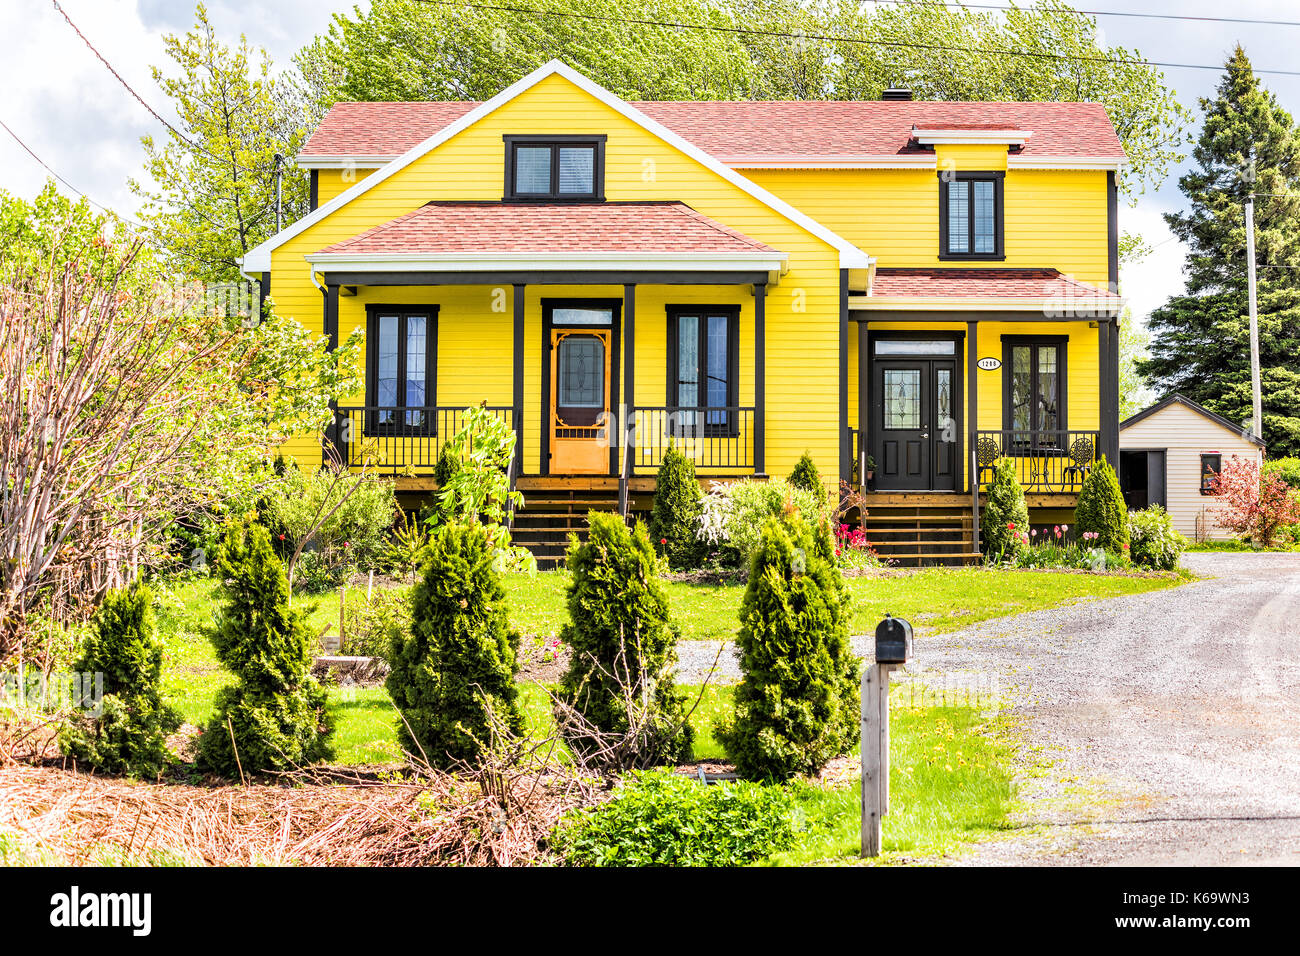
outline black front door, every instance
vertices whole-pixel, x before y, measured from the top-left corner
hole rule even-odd
[[[875,436],[873,456],[876,464],[876,489],[881,490],[957,490],[958,461],[956,453],[960,432],[955,360],[900,359],[874,362]]]

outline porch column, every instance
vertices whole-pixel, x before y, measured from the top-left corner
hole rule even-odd
[[[977,460],[977,443],[979,422],[978,405],[978,363],[979,356],[978,333],[978,320],[970,319],[967,324],[967,387],[966,391],[968,440],[965,454],[972,509],[972,542],[974,551],[980,551],[979,510],[979,480]]]
[[[753,432],[753,462],[755,475],[764,476],[765,472],[765,299],[768,287],[764,281],[754,285],[755,310],[754,329],[754,396],[755,418]]]
[[[871,383],[871,368],[868,321],[859,321],[858,326],[858,402],[859,406],[858,429],[858,447],[857,452],[860,490],[865,493],[867,489],[867,482],[865,462],[868,446],[867,441],[870,430]]]
[[[1099,454],[1104,454],[1112,467],[1118,468],[1119,449],[1118,440],[1118,409],[1119,405],[1118,388],[1118,319],[1105,317],[1098,320],[1098,368],[1100,396],[1099,405]]]
[[[327,337],[327,349],[332,352],[337,349],[339,338],[339,284],[327,282],[324,291],[323,314],[323,331]],[[333,420],[322,446],[322,466],[330,459],[330,450],[326,445],[331,442],[340,464],[345,466],[349,464],[348,436],[338,415],[338,402],[330,399],[329,406],[333,413]]]
[[[839,330],[839,404],[840,462],[839,466],[840,480],[846,482],[851,481],[852,469],[852,445],[848,413],[849,401],[849,311],[848,307],[849,285],[849,271],[841,268],[839,289],[840,301]],[[858,375],[861,379],[861,367]]]
[[[626,446],[635,420],[635,284],[624,284],[623,301],[623,357],[622,361],[623,409],[618,421],[620,432],[618,446],[620,450],[620,476],[627,459],[628,450]]]
[[[516,437],[515,449],[517,466],[515,470],[516,476],[523,471],[524,439],[524,350],[525,326],[525,284],[514,284],[512,288],[513,318],[513,376],[512,421]]]

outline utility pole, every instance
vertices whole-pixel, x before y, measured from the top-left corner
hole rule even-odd
[[[1248,280],[1249,323],[1253,412],[1253,422],[1252,431],[1255,436],[1262,439],[1262,402],[1257,308],[1257,291],[1254,222],[1254,192],[1248,195],[1245,208]]]
[[[285,162],[285,153],[277,152],[276,155],[276,232],[279,233],[279,209],[281,209],[281,202],[279,190],[279,180],[282,176],[281,169]],[[1255,280],[1251,279],[1251,290],[1255,289]],[[1251,296],[1255,295],[1252,290]],[[1256,273],[1251,272],[1252,276]],[[1251,298],[1252,302],[1256,299]]]

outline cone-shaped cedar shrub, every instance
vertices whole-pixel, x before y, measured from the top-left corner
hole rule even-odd
[[[980,514],[980,531],[981,545],[985,554],[1010,558],[1022,549],[1024,536],[1029,534],[1029,520],[1025,496],[1018,479],[1015,464],[1009,459],[1003,458],[996,463],[993,477],[988,486],[986,505]]]
[[[122,773],[147,778],[157,777],[176,758],[166,746],[166,738],[180,726],[180,715],[163,701],[161,693],[162,646],[157,637],[150,590],[138,582],[123,590],[109,590],[95,613],[90,636],[86,640],[74,668],[83,681],[83,696],[94,687],[94,674],[103,674],[102,716],[78,716],[61,730],[60,745],[64,754],[81,764],[111,773]]]
[[[1116,554],[1122,554],[1129,542],[1127,509],[1116,473],[1103,455],[1089,472],[1083,483],[1076,505],[1075,518],[1075,530],[1080,535],[1089,531],[1098,535],[1094,545]]]
[[[788,481],[791,486],[811,492],[824,500],[827,491],[822,484],[820,474],[809,452],[805,451],[788,476]]]
[[[656,488],[650,526],[650,535],[659,553],[665,556],[672,570],[689,570],[699,567],[704,551],[698,536],[703,505],[703,496],[697,479],[693,460],[681,454],[671,440],[657,473]]]
[[[412,594],[410,630],[394,634],[389,652],[391,671],[385,684],[403,719],[399,728],[399,741],[412,754],[423,754],[432,765],[445,768],[458,761],[474,761],[493,740],[492,715],[516,735],[524,731],[516,684],[518,635],[508,629],[504,588],[497,570],[498,554],[484,525],[447,524],[436,529],[427,548],[421,577]]]
[[[667,595],[657,576],[656,555],[642,523],[630,530],[619,515],[591,512],[588,541],[580,544],[574,539],[567,554],[567,567],[571,575],[567,598],[570,621],[562,630],[559,638],[573,650],[569,667],[560,684],[559,699],[579,711],[591,725],[606,734],[624,734],[630,725],[624,692],[631,690],[636,701],[649,709],[637,719],[645,726],[640,753],[631,756],[638,769],[689,758],[693,733],[685,717],[684,697],[674,687],[678,630],[670,623]],[[577,751],[596,746],[595,740],[571,734],[567,742]]]
[[[715,731],[740,776],[750,779],[785,779],[818,771],[832,758],[848,753],[860,737],[860,662],[850,651],[847,605],[849,596],[834,561],[834,546],[826,524],[811,529],[796,517],[786,523],[770,518],[764,527],[762,543],[754,556],[740,614],[739,645],[743,678],[735,692],[735,712]]]
[[[222,689],[216,697],[214,717],[201,736],[199,764],[225,776],[292,769],[330,756],[331,722],[326,711],[326,692],[310,674],[315,640],[303,610],[292,606],[285,567],[274,553],[267,529],[255,524],[229,530],[218,552],[214,570],[224,584],[224,599],[211,637],[218,659],[238,677],[238,683]]]

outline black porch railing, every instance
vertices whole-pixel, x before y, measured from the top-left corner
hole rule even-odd
[[[1009,458],[1015,466],[1018,480],[1025,491],[1035,493],[1070,493],[1079,491],[1084,479],[1094,466],[1098,457],[1100,432],[1095,430],[1026,430],[1003,429],[977,431],[974,457],[979,471],[979,484],[984,487],[991,480],[996,462],[1002,458]]]
[[[326,439],[334,446],[342,463],[349,468],[366,466],[384,474],[432,474],[442,448],[460,429],[469,410],[463,406],[398,407],[394,406],[349,406],[337,408],[334,423],[327,431]],[[489,410],[508,425],[513,425],[513,409],[509,406],[487,406]]]
[[[744,472],[754,470],[754,408],[737,406],[684,407],[680,406],[638,406],[634,411],[635,432],[627,437],[631,447],[632,470],[652,470],[658,467],[671,440],[684,455],[693,459],[697,470],[705,472]]]

